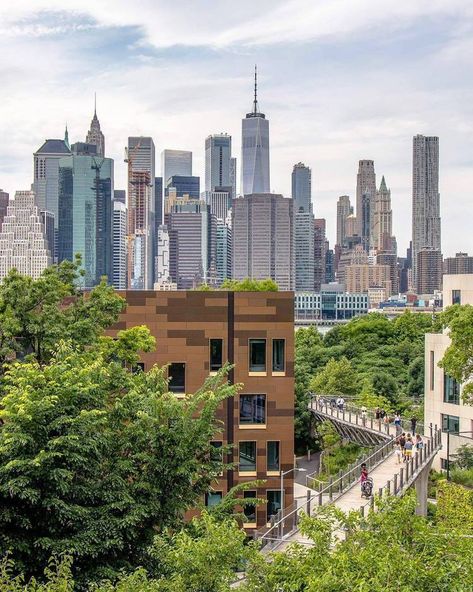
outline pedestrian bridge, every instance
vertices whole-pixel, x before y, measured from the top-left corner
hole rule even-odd
[[[380,496],[389,494],[399,496],[403,495],[410,487],[415,486],[417,497],[417,513],[425,516],[427,512],[427,488],[429,472],[434,458],[441,447],[441,431],[435,426],[430,425],[427,429],[420,423],[417,427],[418,434],[423,432],[424,447],[416,451],[408,463],[399,463],[397,456],[394,452],[396,432],[396,427],[392,424],[385,424],[371,414],[353,406],[346,407],[342,410],[327,403],[311,400],[310,409],[317,421],[330,421],[342,437],[366,446],[373,446],[370,451],[334,478],[327,482],[318,481],[316,475],[307,475],[306,498],[299,500],[273,517],[270,525],[257,531],[255,535],[266,551],[284,547],[287,543],[296,542],[311,544],[310,540],[303,537],[298,528],[300,518],[303,513],[310,515],[316,512],[321,506],[332,504],[346,512],[358,511],[363,515],[374,508],[374,496],[368,500],[361,498],[359,481],[362,463],[366,463],[370,474],[374,482],[374,492]],[[403,431],[409,432],[412,425],[402,424]]]

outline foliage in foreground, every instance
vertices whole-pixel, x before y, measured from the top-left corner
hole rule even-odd
[[[448,375],[454,378],[459,382],[463,384],[462,393],[462,397],[465,403],[473,404],[473,306],[469,305],[453,305],[445,310],[441,315],[441,320],[444,328],[448,328],[451,341],[450,345],[446,351],[440,365]]]
[[[246,567],[247,580],[239,589],[243,592],[425,592],[463,592],[473,589],[473,539],[465,537],[465,508],[468,502],[452,491],[448,516],[456,515],[455,521],[444,520],[441,511],[436,524],[415,515],[415,497],[388,499],[378,502],[380,511],[362,520],[357,512],[347,516],[331,506],[323,508],[317,516],[302,519],[302,531],[314,542],[313,546],[294,544],[283,552],[274,552],[268,556],[258,552],[255,546],[245,544],[245,537],[233,518],[217,519],[210,513],[205,512],[182,531],[173,536],[165,534],[156,538],[151,548],[155,561],[153,573],[142,568],[120,576],[117,581],[96,584],[93,588],[96,592],[230,592],[236,568]],[[0,571],[0,592],[69,592],[74,584],[69,561],[66,557],[62,562],[53,561],[46,575],[47,583],[39,586],[35,582],[25,583],[25,579],[13,577],[13,566],[5,560]],[[347,528],[350,537],[333,547],[334,531],[339,533]]]
[[[49,363],[41,365],[35,360],[14,363],[3,377],[0,441],[0,553],[9,553],[26,577],[40,574],[51,555],[67,554],[73,556],[75,574],[81,581],[114,576],[120,568],[132,569],[147,562],[146,551],[157,532],[169,527],[178,528],[187,509],[197,506],[222,470],[221,457],[209,443],[222,427],[215,414],[222,401],[237,390],[225,382],[226,369],[208,379],[198,392],[181,401],[168,392],[165,368],[154,368],[148,372],[136,372],[133,368],[139,352],[153,347],[154,341],[143,326],[118,333],[118,339],[101,337],[95,345],[84,351],[62,341]]]

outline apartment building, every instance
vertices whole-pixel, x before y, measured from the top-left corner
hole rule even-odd
[[[442,428],[442,440],[443,448],[434,460],[434,468],[447,468],[447,432],[450,432],[450,455],[454,454],[457,448],[463,444],[473,444],[473,406],[464,404],[461,399],[462,387],[455,379],[449,376],[438,365],[450,344],[450,339],[447,332],[433,334],[426,334],[425,343],[425,382],[424,413],[426,425],[433,424]],[[443,275],[443,306],[447,307],[456,304],[473,304],[473,274]]]
[[[245,497],[256,497],[267,500],[267,504],[245,510],[245,528],[251,530],[264,526],[283,504],[285,508],[293,502],[294,456],[294,298],[293,292],[265,292],[127,291],[122,293],[128,303],[113,331],[146,324],[156,339],[156,350],[142,355],[142,363],[145,370],[155,364],[162,365],[169,364],[169,389],[179,397],[196,391],[211,372],[216,372],[227,361],[235,365],[229,376],[229,382],[244,385],[238,394],[225,402],[220,418],[224,423],[224,432],[215,436],[215,447],[230,444],[234,446],[229,462],[235,463],[234,469],[225,471],[205,500],[206,505],[216,504],[235,484],[262,479],[265,485],[243,493]],[[290,472],[284,476],[284,492],[281,497],[281,472]]]

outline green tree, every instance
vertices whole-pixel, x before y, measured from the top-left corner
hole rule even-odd
[[[247,291],[251,292],[264,291],[278,291],[278,286],[272,279],[268,278],[263,280],[259,280],[248,278],[241,280],[225,279],[220,288],[221,290],[236,291]]]
[[[385,398],[389,400],[393,404],[396,402],[398,393],[398,386],[396,381],[394,377],[386,372],[381,371],[374,374],[372,380],[373,389],[376,394]]]
[[[452,454],[451,457],[456,467],[467,470],[469,469],[473,469],[473,445],[463,444],[457,448],[455,454]]]
[[[325,507],[317,516],[302,520],[302,532],[313,541],[313,546],[293,544],[283,552],[276,552],[263,558],[257,557],[249,566],[247,584],[241,588],[242,592],[278,592],[283,590],[302,592],[350,592],[354,590],[361,592],[462,592],[473,589],[473,539],[463,537],[465,532],[463,525],[447,527],[441,524],[433,525],[425,518],[415,515],[415,498],[409,496],[401,499],[390,498],[379,503],[379,512],[371,512],[362,520],[357,512],[347,516],[332,506]],[[350,534],[343,542],[334,542],[334,534],[346,529]]]
[[[0,438],[0,553],[9,552],[27,577],[40,574],[50,556],[65,553],[73,557],[75,573],[80,580],[114,575],[119,568],[133,568],[146,562],[146,550],[157,533],[168,527],[178,526],[186,509],[196,506],[222,470],[222,461],[214,453],[210,441],[221,428],[216,412],[222,401],[237,390],[225,382],[226,367],[216,377],[210,377],[198,392],[180,401],[168,392],[165,368],[154,368],[147,373],[132,369],[139,350],[150,350],[155,342],[144,327],[118,333],[116,340],[102,336],[95,345],[84,349],[62,341],[47,365],[35,360],[13,363],[4,375]]]
[[[449,329],[449,335],[451,340],[451,344],[447,349],[442,360],[439,364],[447,374],[454,378],[459,382],[464,383],[462,391],[462,396],[464,401],[469,404],[473,404],[473,307],[470,305],[454,305],[446,309],[440,316],[443,327]]]
[[[38,279],[20,275],[15,269],[11,271],[0,286],[0,373],[6,362],[16,357],[23,358],[27,355],[32,355],[41,363],[47,362],[53,354],[60,339],[71,339],[76,346],[88,347],[111,325],[118,319],[118,315],[125,308],[125,303],[104,280],[89,292],[85,293],[80,290],[80,257],[74,262],[65,261],[60,264],[47,268]]]
[[[316,374],[310,382],[310,389],[316,394],[332,396],[348,396],[356,394],[356,389],[357,377],[350,362],[347,358],[343,357],[340,360],[330,359],[321,371]]]

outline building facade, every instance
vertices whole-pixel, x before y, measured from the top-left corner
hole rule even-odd
[[[98,284],[104,275],[111,282],[112,276],[112,202],[114,179],[114,163],[112,159],[88,155],[88,150],[82,151],[83,144],[79,143],[72,146],[72,154],[59,160],[59,213],[58,236],[58,261],[73,260],[77,253],[81,255],[82,261],[84,287],[92,287]]]
[[[220,219],[217,219],[216,224],[216,257],[215,261],[216,273],[216,281],[217,285],[221,285],[224,280],[232,278],[232,230],[230,226]]]
[[[365,239],[364,247],[367,251],[370,245],[372,222],[372,217],[374,208],[372,203],[375,198],[377,186],[376,185],[376,176],[373,160],[360,160],[357,175],[356,204],[356,211],[358,230],[357,234]]]
[[[327,248],[326,233],[326,220],[321,218],[316,218],[314,221],[314,289],[316,292],[320,290],[322,284],[326,281],[325,277],[326,271],[326,252]]]
[[[232,139],[230,135],[226,134],[215,134],[207,137],[205,141],[205,191],[210,192],[216,191],[220,187],[232,187],[232,169],[231,165]]]
[[[391,191],[387,187],[384,176],[383,175],[379,190],[377,191],[374,203],[373,222],[373,227],[372,246],[379,251],[392,251],[392,220],[391,197]]]
[[[315,239],[314,235],[315,231],[314,220],[314,215],[310,212],[297,212],[294,216],[294,249],[295,271],[295,291],[310,291],[314,289],[315,285]]]
[[[240,493],[242,497],[255,497],[267,500],[255,509],[249,507],[244,513],[244,527],[250,530],[264,526],[281,507],[288,507],[293,503],[294,431],[294,313],[293,294],[285,292],[257,293],[234,292],[164,291],[131,291],[124,293],[128,305],[111,333],[145,323],[156,340],[156,351],[142,354],[142,362],[146,371],[156,364],[162,366],[168,363],[169,390],[179,397],[198,390],[210,373],[216,372],[227,361],[233,366],[228,375],[229,384],[243,384],[243,388],[237,395],[226,400],[218,414],[223,423],[223,431],[215,434],[215,448],[228,445],[232,447],[226,460],[229,465],[235,463],[235,467],[226,470],[202,503],[212,506],[236,485],[257,480],[262,482],[252,490]],[[281,477],[283,472],[287,472],[283,479],[283,499],[281,499]]]
[[[467,253],[456,253],[455,257],[444,258],[444,274],[452,275],[455,274],[473,274],[473,257],[468,255]]]
[[[155,170],[155,147],[152,137],[129,137],[127,151],[128,173],[128,239],[127,285],[128,289],[152,289],[154,279],[155,231],[155,196],[154,192]]]
[[[257,92],[256,69],[255,72],[255,91],[252,111],[242,120],[242,147],[241,170],[241,194],[245,195],[270,192],[270,167],[269,144],[269,122],[264,114],[259,111],[257,99]]]
[[[343,284],[333,283],[321,285],[321,292],[295,292],[295,314],[296,320],[348,320],[360,315],[367,314],[369,309],[369,303],[368,294],[354,294],[346,292]]]
[[[291,178],[292,192],[292,198],[294,202],[294,214],[299,213],[312,213],[312,203],[311,198],[312,194],[311,187],[311,169],[300,162],[298,164],[294,165]]]
[[[9,194],[1,189],[0,190],[0,231],[4,219],[7,213],[7,209],[9,204]]]
[[[337,202],[337,224],[336,228],[337,238],[337,244],[342,248],[345,244],[345,240],[346,236],[350,234],[348,231],[351,230],[351,234],[356,233],[356,225],[353,229],[348,229],[347,220],[349,216],[353,215],[353,208],[351,205],[350,199],[348,195],[340,196]]]
[[[211,215],[208,206],[202,201],[193,200],[185,204],[173,206],[172,211],[164,216],[169,233],[169,262],[171,281],[176,284],[178,289],[190,289],[209,282],[213,271],[215,270],[217,222],[215,216]]]
[[[210,208],[210,212],[219,220],[224,221],[228,218],[232,205],[232,188],[228,187],[226,191],[215,191],[205,192],[205,199]]]
[[[44,228],[41,220],[40,211],[36,204],[34,191],[16,191],[14,200],[8,206],[6,215],[4,219],[0,233],[0,282],[4,279],[12,269],[16,269],[19,273],[37,279],[46,268],[53,262],[48,249]]]
[[[281,195],[268,193],[246,195],[233,200],[232,215],[233,261],[233,278],[239,280],[247,278],[258,279],[272,278],[278,285],[280,290],[292,290],[294,282],[293,225],[293,200],[285,198]]]
[[[166,149],[161,152],[161,169],[164,189],[167,185],[167,180],[174,175],[179,176],[192,176],[192,151],[180,150]]]
[[[195,176],[188,176],[174,175],[168,178],[165,191],[165,196],[168,196],[170,188],[174,188],[178,197],[186,195],[193,199],[200,199],[200,178]]]
[[[443,260],[441,252],[433,248],[422,248],[417,254],[417,293],[419,294],[430,295],[441,289],[442,285],[443,265]]]
[[[127,285],[127,211],[125,203],[120,200],[114,199],[112,205],[112,268],[111,283],[117,289],[126,289]]]
[[[89,144],[95,145],[97,148],[96,152],[97,156],[104,157],[105,155],[105,140],[104,135],[101,130],[100,123],[97,116],[96,110],[96,106],[95,104],[94,113],[89,130],[86,137],[86,143]]]
[[[442,451],[435,457],[433,467],[445,469],[447,464],[447,432],[450,432],[450,454],[453,455],[459,446],[465,444],[471,445],[473,436],[473,406],[466,404],[462,401],[462,385],[445,373],[443,369],[438,366],[450,344],[448,332],[425,335],[425,362],[424,409],[425,425],[436,425],[442,428]],[[443,304],[444,308],[454,304],[473,305],[473,274],[456,274],[443,276]],[[461,434],[457,432],[466,432]]]
[[[390,274],[390,267],[387,265],[381,265],[377,264],[373,265],[365,264],[350,264],[345,267],[345,279],[347,291],[351,293],[367,293],[370,287],[381,287],[385,288],[388,294],[392,293]]]
[[[418,255],[421,250],[427,248],[441,252],[441,231],[440,208],[439,179],[439,138],[418,135],[413,138],[413,186],[412,209],[412,265],[414,285],[418,292],[423,293],[419,284]]]

